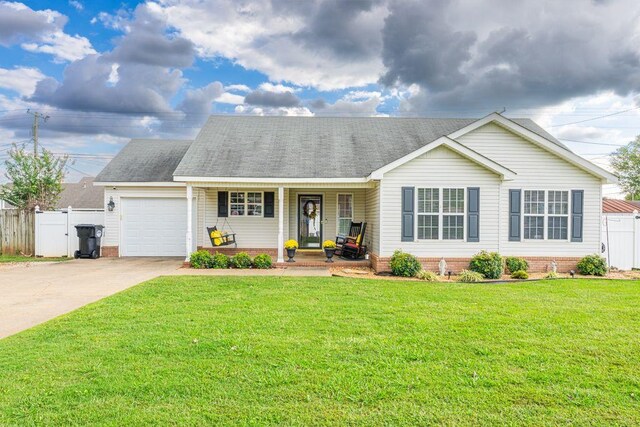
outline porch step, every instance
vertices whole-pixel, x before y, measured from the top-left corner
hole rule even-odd
[[[370,268],[371,264],[370,260],[360,260],[354,261],[337,259],[332,263],[328,263],[323,260],[311,260],[303,259],[305,260],[296,259],[295,262],[289,263],[290,262],[275,263],[276,268],[328,268]]]

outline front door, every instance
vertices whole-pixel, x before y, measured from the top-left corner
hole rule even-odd
[[[298,224],[299,244],[300,248],[311,249],[320,249],[322,244],[322,195],[300,195],[298,202]]]

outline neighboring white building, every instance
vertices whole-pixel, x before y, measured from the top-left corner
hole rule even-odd
[[[103,255],[119,256],[186,255],[197,247],[212,248],[206,228],[217,224],[236,233],[239,250],[268,253],[282,262],[282,241],[295,238],[306,248],[319,249],[322,242],[346,231],[351,220],[367,222],[365,241],[374,269],[385,270],[393,251],[400,249],[416,255],[432,271],[443,256],[454,271],[465,268],[471,256],[483,249],[527,258],[533,270],[542,271],[555,259],[561,270],[572,268],[580,257],[600,251],[602,184],[616,182],[616,176],[578,156],[529,119],[507,119],[496,112],[482,119],[236,117],[211,117],[193,141],[132,140],[96,178],[95,185],[105,186],[105,205],[113,200],[113,210],[105,210],[106,237],[103,241]],[[227,246],[214,249],[232,252]]]
[[[633,203],[622,200],[608,199],[603,199],[603,206],[602,231],[602,241],[604,250],[603,254],[610,266],[623,270],[640,269],[640,222],[639,207]]]

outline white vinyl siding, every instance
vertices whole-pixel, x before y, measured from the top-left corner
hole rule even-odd
[[[395,249],[401,249],[414,255],[424,257],[468,257],[483,249],[498,250],[499,198],[500,179],[498,175],[445,147],[441,146],[414,159],[385,174],[382,180],[381,191],[382,204],[381,215],[381,233],[383,245],[381,256],[390,256]],[[420,240],[419,204],[417,196],[415,223],[416,231],[414,242],[401,242],[401,187],[414,186],[417,192],[422,188],[439,188],[441,198],[443,189],[463,189],[461,197],[466,200],[466,187],[480,187],[480,242],[469,242],[461,240],[445,240],[440,235],[440,240]],[[461,230],[460,220],[465,221],[464,200],[458,201],[458,192],[448,195],[448,210],[456,210],[445,214],[456,218],[448,220],[447,232],[449,236],[458,237]],[[438,224],[441,231],[444,224]]]
[[[218,191],[228,191],[227,189],[213,188],[203,190],[206,195],[205,210],[206,220],[201,230],[203,238],[201,246],[212,247],[210,240],[206,232],[206,227],[217,225],[218,229],[236,233],[236,240],[239,248],[277,248],[278,232],[278,188],[265,188],[258,191],[253,189],[229,191],[229,206],[230,215],[226,218],[218,218]],[[246,213],[252,208],[251,204],[260,199],[261,214],[254,216],[247,215],[241,216],[235,216],[231,214],[232,204],[232,193],[239,193],[244,194],[242,200]],[[275,192],[274,203],[274,218],[264,218],[262,205],[264,201],[263,194],[266,190]],[[286,233],[287,217],[285,214],[285,241],[287,238]],[[287,205],[287,191],[285,191],[285,208]],[[241,198],[236,197],[235,200],[239,205]],[[255,197],[256,193],[260,195],[259,199]]]
[[[369,243],[369,251],[379,255],[380,251],[380,191],[379,184],[376,182],[376,188],[365,189],[366,193],[365,219],[367,223],[366,239]]]
[[[490,123],[459,138],[459,142],[512,170],[517,174],[514,180],[502,182],[500,197],[503,211],[500,217],[500,250],[503,255],[538,256],[581,256],[600,251],[600,221],[602,186],[601,180],[515,134],[495,124]],[[509,189],[522,189],[524,198],[524,190],[566,191],[570,198],[572,190],[584,190],[583,242],[560,241],[546,238],[535,240],[525,240],[514,242],[508,240],[508,211]],[[481,201],[485,194],[481,191]],[[523,210],[523,230],[525,215]],[[481,208],[480,218],[484,213]]]

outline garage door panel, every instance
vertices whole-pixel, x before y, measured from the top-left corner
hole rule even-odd
[[[123,248],[122,252],[124,256],[185,256],[184,242],[185,244],[187,205],[186,200],[181,198],[122,198],[123,209],[122,228],[122,242]]]

